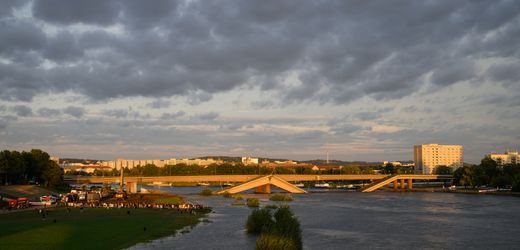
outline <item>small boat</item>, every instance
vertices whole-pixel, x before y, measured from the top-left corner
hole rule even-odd
[[[332,186],[328,183],[317,183],[313,186],[316,188],[329,188]]]
[[[303,187],[304,187],[306,186],[302,183],[297,183],[293,184],[294,186],[302,188]]]
[[[202,182],[197,183],[198,186],[210,186],[210,183]]]
[[[229,182],[224,183],[220,184],[223,186],[230,187],[228,186],[233,186],[235,185]]]
[[[152,182],[154,183],[149,183],[146,185],[151,186],[155,186],[159,187],[164,186],[171,186],[171,184],[170,183],[156,182]]]

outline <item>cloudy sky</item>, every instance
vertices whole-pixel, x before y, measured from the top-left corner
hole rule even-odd
[[[279,157],[298,159],[324,158],[327,147],[332,158],[353,161],[412,160],[412,145],[425,143],[462,144],[465,148],[465,162],[478,162],[486,153],[520,148],[520,0],[473,1],[451,0],[425,1],[287,1],[283,0],[261,1],[141,1],[1,0],[0,17],[0,149],[25,150],[40,148],[60,157],[111,159],[122,157],[133,159],[147,158],[192,157],[208,155]]]

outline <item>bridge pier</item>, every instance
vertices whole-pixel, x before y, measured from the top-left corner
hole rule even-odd
[[[408,190],[412,190],[413,188],[413,179],[409,178],[411,179],[408,179]]]
[[[393,191],[397,191],[398,187],[398,182],[399,181],[395,180],[393,182]]]
[[[405,179],[400,179],[400,189],[403,190],[405,189]]]
[[[266,185],[262,185],[255,188],[255,193],[265,194],[269,194],[271,193],[270,189],[271,190],[270,184],[264,184]]]
[[[137,182],[127,182],[126,184],[127,188],[127,192],[130,193],[137,193]]]

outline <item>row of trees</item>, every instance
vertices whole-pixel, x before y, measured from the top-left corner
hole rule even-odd
[[[479,165],[466,166],[459,168],[453,173],[454,177],[454,183],[458,185],[474,187],[479,186],[490,186],[502,188],[506,188],[511,187],[513,191],[520,192],[520,164],[507,164],[503,166],[499,166],[495,161],[488,157],[482,159]]]
[[[0,185],[37,183],[40,183],[48,187],[57,187],[63,185],[63,172],[57,163],[51,160],[49,154],[39,149],[34,149],[28,152],[24,151],[22,152],[5,150],[0,152]]]
[[[369,167],[347,166],[340,169],[314,170],[310,167],[280,168],[271,168],[255,165],[232,164],[227,163],[219,165],[213,164],[208,166],[190,165],[183,164],[171,165],[160,167],[150,164],[143,166],[138,166],[130,169],[128,168],[124,168],[124,172],[126,176],[153,176],[186,175],[204,175],[227,174],[263,174],[263,175],[272,173],[279,174],[373,174],[378,167]],[[101,170],[95,170],[92,175],[97,176],[117,176],[121,173],[115,169],[105,171]],[[86,175],[85,173],[79,172],[70,172],[69,175]]]

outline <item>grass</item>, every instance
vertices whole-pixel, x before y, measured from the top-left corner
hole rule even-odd
[[[234,196],[231,194],[227,191],[226,191],[221,195],[225,198],[231,198]]]
[[[45,221],[36,211],[26,211],[0,215],[0,246],[4,249],[123,249],[138,243],[174,234],[176,230],[189,226],[196,225],[204,215],[200,213],[195,214],[181,213],[171,210],[133,209],[86,209],[82,212],[76,208],[69,213],[65,208],[51,209]],[[130,216],[126,212],[130,210]]]
[[[156,203],[171,204],[181,204],[183,203],[181,199],[177,197],[169,197],[167,198],[162,198],[156,199]]]

